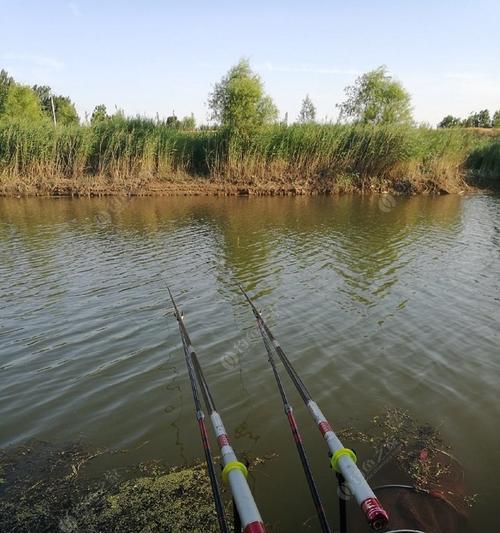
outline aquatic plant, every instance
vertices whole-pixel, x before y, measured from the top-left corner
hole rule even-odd
[[[34,442],[2,451],[0,457],[4,477],[0,486],[0,531],[60,531],[65,533],[85,531],[90,533],[104,531],[116,532],[129,531],[193,531],[204,532],[217,530],[217,521],[205,466],[197,463],[189,467],[168,469],[155,462],[108,471],[97,477],[89,475],[86,467],[92,459],[105,453],[88,449],[77,443],[59,447],[45,442]]]

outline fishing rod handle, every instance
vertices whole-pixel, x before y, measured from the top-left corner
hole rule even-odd
[[[265,533],[266,531],[260,514],[246,479],[247,471],[245,465],[238,461],[237,457],[230,443],[228,436],[221,418],[217,411],[210,412],[210,417],[212,424],[219,446],[224,467],[223,472],[223,479],[230,487],[233,498],[235,502],[242,525],[244,533]]]
[[[345,448],[332,429],[329,423],[316,403],[312,399],[306,404],[314,419],[328,446],[332,459],[332,466],[344,477],[345,483],[356,500],[371,528],[377,531],[382,530],[388,523],[389,517],[367,482],[365,478],[355,463],[356,457],[354,453],[350,450]]]

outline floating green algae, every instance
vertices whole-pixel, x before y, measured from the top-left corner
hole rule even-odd
[[[124,463],[120,456],[124,451],[97,450],[78,443],[62,446],[38,441],[0,451],[0,531],[16,533],[47,532],[74,533],[78,532],[143,533],[166,532],[178,533],[188,531],[208,533],[219,530],[209,481],[204,462],[170,469],[157,460],[114,469],[110,466]],[[374,419],[365,431],[349,428],[337,432],[345,445],[353,447],[359,454],[358,466],[373,486],[389,483],[409,483],[421,492],[438,495],[464,514],[477,495],[470,496],[466,490],[461,465],[451,456],[449,447],[444,443],[436,429],[426,424],[419,424],[405,412],[397,409],[390,409]],[[222,488],[228,519],[233,517],[229,492]],[[267,462],[267,458],[253,460],[253,466]]]
[[[184,531],[203,532],[218,531],[217,520],[205,465],[198,463],[188,467],[167,469],[156,462],[119,470],[111,470],[95,476],[87,476],[87,467],[92,459],[109,452],[90,451],[78,443],[61,448],[45,442],[35,442],[3,451],[0,455],[0,471],[3,482],[0,486],[0,531],[31,532],[123,532],[179,532]]]
[[[120,531],[139,531],[146,533],[157,531],[173,532],[178,531],[218,531],[217,522],[210,486],[204,465],[196,465],[190,468],[178,469],[157,477],[144,477],[121,484],[118,491],[106,498],[106,505],[100,516],[100,521],[105,530]]]

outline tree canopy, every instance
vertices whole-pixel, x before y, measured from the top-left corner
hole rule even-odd
[[[43,117],[43,113],[39,98],[38,97],[31,87],[15,83],[11,83],[8,87],[3,104],[3,110],[2,115],[11,118],[17,118],[30,120],[32,121],[39,120]]]
[[[79,118],[74,105],[70,98],[59,95],[54,95],[51,88],[48,86],[42,86],[34,85],[33,89],[39,98],[42,110],[45,115],[52,120],[53,116],[51,99],[53,100],[56,119],[56,123],[65,125],[74,124],[79,124]]]
[[[245,137],[261,125],[275,121],[278,115],[278,111],[271,98],[264,93],[263,83],[258,75],[252,71],[248,60],[242,59],[234,66],[227,73],[214,87],[213,91],[209,96],[208,104],[211,111],[211,118],[220,125],[226,127],[234,134]]]
[[[98,124],[98,123],[108,119],[111,117],[108,115],[106,106],[102,104],[100,104],[95,107],[92,113],[90,121],[92,125]]]
[[[438,125],[438,128],[448,128],[459,127],[462,125],[462,121],[460,118],[452,116],[453,115],[446,115]]]
[[[7,70],[6,72],[3,68],[0,72],[0,115],[3,113],[8,90],[10,85],[14,82],[13,78],[8,75]]]
[[[461,127],[472,128],[500,128],[500,110],[496,111],[492,117],[488,109],[480,110],[482,111],[470,113],[466,119],[463,119],[449,115],[445,116],[438,125],[439,128]]]
[[[166,122],[167,127],[175,129],[178,129],[179,127],[179,121],[174,112],[173,114],[167,117]]]
[[[492,125],[495,128],[500,128],[500,110],[499,110],[495,112],[493,116]]]
[[[299,113],[298,120],[299,123],[313,123],[316,118],[316,109],[308,94],[306,96],[302,102],[301,109]]]
[[[365,124],[409,124],[413,122],[410,96],[401,83],[395,80],[389,75],[385,66],[381,66],[376,69],[366,73],[356,79],[355,83],[345,88],[346,100],[337,106],[340,110],[339,120]]]
[[[54,97],[54,104],[56,116],[57,123],[66,125],[79,123],[79,117],[76,110],[75,106],[69,97],[59,95]]]
[[[194,130],[196,127],[196,121],[193,113],[189,116],[187,116],[183,117],[179,124],[180,129],[187,130]]]
[[[470,127],[489,128],[492,126],[492,121],[490,115],[489,110],[485,109],[478,112],[471,113],[467,119],[465,119],[464,124],[466,127]]]

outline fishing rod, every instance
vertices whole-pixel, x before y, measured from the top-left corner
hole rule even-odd
[[[216,409],[214,401],[205,378],[196,353],[193,348],[190,337],[186,328],[183,317],[179,311],[170,289],[168,290],[174,309],[174,313],[177,320],[182,341],[188,364],[188,372],[190,367],[193,369],[204,399],[219,446],[223,464],[222,477],[224,483],[229,485],[243,529],[243,533],[266,533],[265,527],[246,479],[248,472],[247,467],[239,461],[231,445],[221,417]]]
[[[356,464],[357,459],[355,454],[352,450],[345,448],[317,404],[313,399],[303,382],[293,367],[281,346],[272,333],[252,301],[239,283],[239,288],[250,305],[257,322],[260,326],[260,332],[266,335],[273,346],[281,361],[316,423],[326,442],[331,456],[330,463],[334,471],[340,474],[356,500],[372,529],[379,531],[388,525],[388,515],[380,503]]]
[[[181,330],[182,342],[190,381],[197,419],[199,427],[207,466],[212,492],[214,499],[219,527],[221,533],[229,533],[222,497],[211,450],[205,421],[205,417],[199,396],[195,373],[190,355],[183,335]],[[170,289],[168,289],[171,298],[174,305],[175,315],[180,325],[182,320],[179,316],[179,312],[173,299]]]
[[[293,409],[288,400],[278,371],[276,365],[272,349],[259,321],[258,326],[263,338],[267,353],[269,362],[272,368],[275,379],[282,399],[283,405],[297,449],[316,510],[320,524],[323,533],[332,533],[327,520],[323,505],[321,501],[317,487],[315,483],[296,420],[293,413]]]

